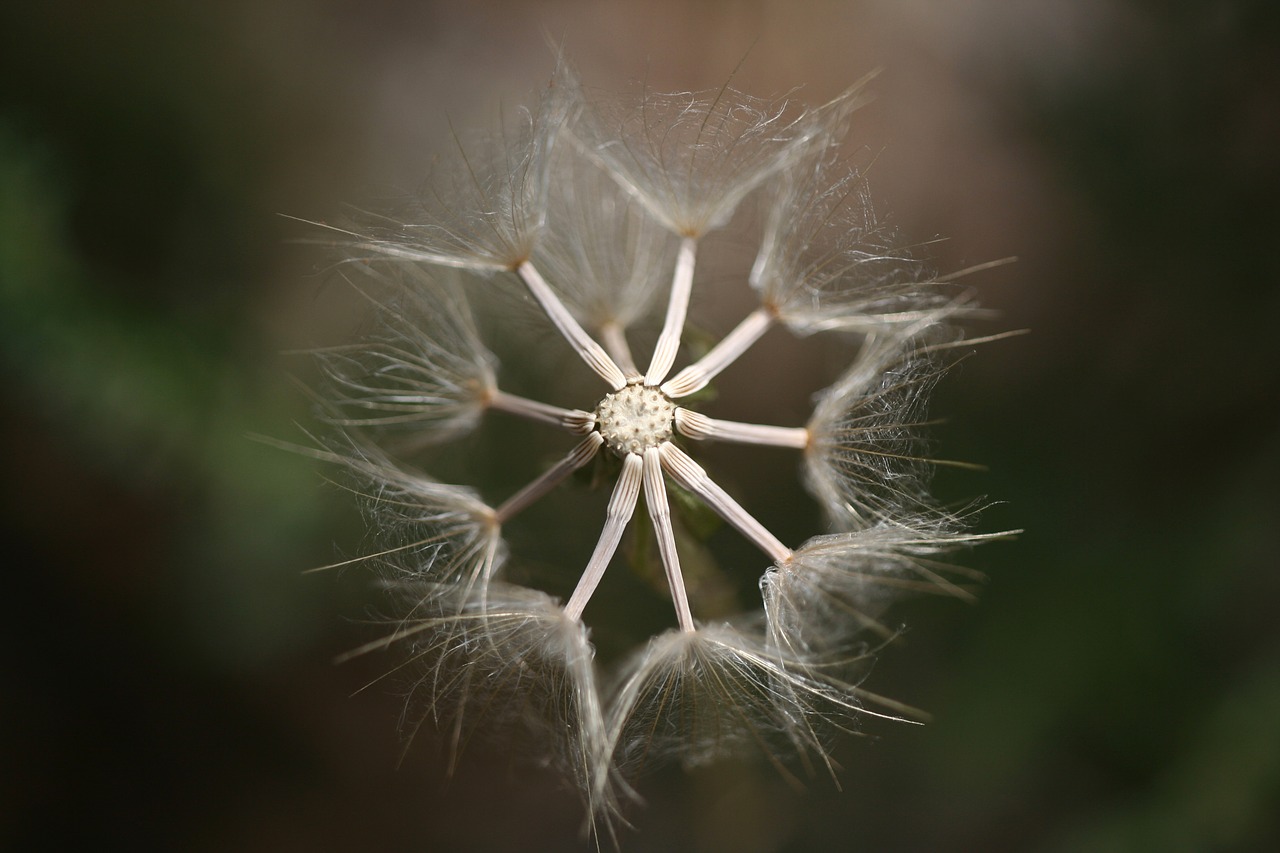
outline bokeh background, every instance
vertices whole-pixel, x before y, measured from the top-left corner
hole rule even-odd
[[[347,340],[356,324],[307,228],[279,214],[324,221],[377,185],[414,183],[448,127],[488,121],[498,104],[521,103],[552,66],[546,39],[563,40],[587,82],[608,90],[643,75],[656,88],[716,87],[731,73],[742,90],[823,101],[875,67],[882,70],[855,132],[876,154],[875,194],[904,231],[927,241],[941,271],[1016,255],[1018,262],[970,278],[999,317],[982,330],[1031,328],[1032,334],[982,347],[938,392],[939,452],[989,467],[939,478],[944,497],[991,496],[983,529],[1025,528],[1017,541],[982,547],[967,561],[989,575],[978,606],[927,599],[897,610],[907,634],[879,663],[870,686],[933,712],[928,727],[876,724],[836,744],[842,791],[820,776],[801,791],[752,761],[648,777],[625,851],[1000,850],[1280,850],[1280,372],[1275,319],[1280,312],[1280,80],[1274,3],[1113,0],[449,4],[398,0],[235,0],[213,4],[55,2],[5,5],[0,13],[0,462],[4,564],[0,606],[0,849],[25,850],[128,844],[132,850],[582,850],[575,797],[503,748],[473,743],[450,778],[446,748],[428,731],[400,761],[395,692],[372,681],[385,661],[331,662],[370,633],[359,621],[373,595],[364,574],[302,575],[302,570],[359,549],[363,527],[348,495],[328,485],[315,463],[250,439],[256,434],[295,440],[312,417],[290,349]],[[764,502],[795,477],[789,459],[771,460],[733,486]]]

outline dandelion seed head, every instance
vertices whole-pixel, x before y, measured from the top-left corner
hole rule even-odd
[[[969,594],[937,556],[983,538],[962,533],[966,517],[939,508],[928,492],[933,460],[923,455],[928,395],[944,372],[936,351],[953,345],[971,305],[931,276],[872,211],[865,173],[838,156],[838,143],[863,95],[859,86],[815,111],[786,100],[762,100],[731,90],[586,98],[563,64],[538,108],[498,135],[456,134],[455,169],[436,173],[415,206],[373,216],[351,234],[356,256],[372,251],[387,259],[366,269],[402,296],[381,302],[385,331],[366,343],[319,353],[331,386],[325,414],[350,451],[315,454],[356,474],[380,543],[367,560],[379,564],[394,607],[392,631],[363,649],[406,648],[415,726],[424,719],[453,732],[455,747],[486,728],[527,739],[543,761],[561,767],[583,795],[590,821],[610,832],[636,773],[664,758],[695,765],[756,745],[781,768],[786,752],[826,767],[826,727],[853,727],[866,714],[900,719],[904,707],[862,690],[869,651],[896,635],[881,615],[903,593]],[[701,415],[696,396],[779,324],[797,335],[837,332],[862,336],[861,350],[834,384],[818,394],[805,425],[744,423]],[[472,290],[491,286],[519,288],[598,381],[565,407],[513,394],[479,329],[501,329],[502,316],[472,321]],[[523,487],[492,502],[475,489],[438,482],[394,454],[459,438],[490,417],[519,417],[566,438],[564,454]],[[803,483],[831,525],[793,549],[684,449],[705,441],[735,442],[794,453]],[[670,597],[673,626],[613,660],[597,661],[588,626],[599,616],[587,606],[629,536],[653,537]],[[598,537],[565,601],[515,582],[505,531],[549,493],[605,480],[602,512],[574,510],[528,539],[546,540],[585,525]],[[690,349],[685,330],[694,292],[724,277],[704,269],[726,250],[742,249],[735,209],[752,195],[766,210],[753,252],[740,259],[738,285],[760,304],[708,351],[671,374]],[[688,502],[699,501],[760,550],[760,605],[727,621],[686,577],[713,563],[706,525],[684,524]],[[596,477],[572,477],[606,449],[622,462],[595,466]],[[632,352],[633,340],[661,327],[650,352]],[[540,352],[516,353],[522,372],[539,364]]]

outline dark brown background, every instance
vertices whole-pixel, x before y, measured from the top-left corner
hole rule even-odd
[[[551,779],[480,743],[449,782],[437,739],[425,733],[397,770],[397,699],[381,687],[347,697],[380,671],[377,661],[333,667],[331,657],[369,635],[357,617],[372,594],[358,571],[332,579],[299,573],[359,544],[361,525],[347,497],[326,486],[310,462],[248,440],[247,433],[292,436],[310,416],[281,350],[344,339],[352,325],[300,225],[275,214],[324,219],[375,185],[413,181],[442,137],[446,115],[464,127],[522,100],[551,66],[545,38],[563,39],[589,83],[607,89],[645,75],[657,89],[719,86],[744,56],[737,87],[820,102],[875,67],[883,68],[856,134],[877,152],[875,192],[906,232],[927,240],[942,271],[1016,254],[1019,262],[973,279],[1003,328],[1033,328],[1032,335],[985,347],[939,390],[941,455],[986,463],[989,472],[941,477],[945,498],[984,493],[999,501],[982,526],[1028,530],[1017,542],[984,547],[969,560],[991,575],[980,605],[919,601],[897,612],[910,632],[878,665],[874,687],[932,710],[928,728],[879,725],[837,743],[843,792],[822,778],[798,793],[765,767],[737,764],[650,777],[625,850],[1256,850],[1280,848],[1280,677],[1276,314],[1280,97],[1271,3],[1087,2],[519,3],[294,2],[203,4],[54,2],[0,12],[0,467],[5,549],[0,625],[0,847],[21,851],[126,842],[132,849],[269,851],[577,849],[578,804]],[[739,487],[759,499],[794,479],[785,459]]]

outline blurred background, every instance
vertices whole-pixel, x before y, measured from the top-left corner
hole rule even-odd
[[[551,776],[483,743],[471,746],[450,778],[447,748],[427,730],[400,761],[398,697],[376,679],[385,660],[333,666],[333,657],[371,636],[360,620],[373,596],[365,574],[303,575],[303,570],[360,550],[364,527],[349,496],[327,484],[317,464],[250,439],[253,433],[294,440],[313,414],[289,376],[306,370],[288,350],[348,340],[357,325],[307,227],[280,214],[324,221],[377,186],[416,184],[448,128],[488,122],[499,105],[523,104],[552,66],[546,39],[563,40],[587,84],[609,90],[641,76],[663,90],[720,86],[737,65],[736,88],[820,103],[876,67],[875,102],[858,115],[857,141],[877,152],[873,189],[885,212],[930,249],[943,272],[1014,255],[1018,262],[969,278],[998,315],[980,333],[1029,327],[1032,334],[983,347],[938,389],[938,453],[989,468],[939,477],[944,498],[991,497],[982,529],[1025,528],[1017,541],[984,546],[966,559],[989,576],[977,606],[927,599],[895,612],[908,631],[882,658],[868,686],[931,711],[928,727],[876,724],[835,743],[842,791],[820,776],[800,791],[752,761],[647,777],[625,851],[1002,850],[1280,850],[1280,406],[1280,260],[1280,80],[1274,3],[1112,0],[453,4],[397,0],[190,4],[150,2],[6,4],[0,14],[0,490],[5,548],[0,638],[0,848],[33,851],[121,841],[138,850],[580,850],[578,801]],[[779,455],[733,485],[750,507],[794,493],[797,517],[774,507],[780,529],[803,533],[815,515],[794,484],[793,461]]]

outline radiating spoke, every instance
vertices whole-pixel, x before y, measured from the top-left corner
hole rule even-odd
[[[793,553],[709,477],[703,468],[672,443],[666,442],[660,446],[661,459],[664,470],[675,480],[698,496],[716,512],[749,539],[766,554],[780,564],[789,562]]]
[[[636,454],[628,454],[624,457],[623,468],[606,511],[606,521],[592,556],[565,608],[566,617],[579,620],[587,603],[594,592],[617,548],[623,533],[634,512],[642,481],[642,458]]]
[[[673,398],[679,398],[702,389],[717,375],[740,357],[773,325],[775,317],[768,309],[761,307],[750,314],[699,361],[685,368],[673,378],[662,385],[662,390]]]
[[[683,435],[694,440],[715,439],[729,442],[803,449],[808,446],[810,438],[809,429],[802,427],[785,427],[744,423],[714,419],[688,409],[678,408],[675,414],[675,427]]]
[[[626,337],[624,328],[618,322],[610,322],[601,326],[599,331],[605,348],[627,377],[628,381],[637,380],[643,377],[636,365]]]
[[[502,504],[495,512],[495,523],[502,524],[543,496],[574,471],[583,466],[593,458],[603,443],[603,439],[598,432],[593,431],[571,450],[569,454]]]
[[[644,453],[644,480],[646,504],[657,535],[660,553],[668,581],[680,628],[685,631],[695,631],[674,537],[671,515],[663,478],[661,456],[658,448],[650,447]]]
[[[627,382],[623,372],[603,348],[590,337],[568,310],[532,264],[526,260],[515,269],[517,273],[561,334],[579,354],[587,364],[615,390],[622,388]]]
[[[577,434],[584,434],[590,431],[594,424],[594,414],[580,410],[566,409],[504,392],[496,389],[488,396],[487,403],[493,409],[561,427]]]
[[[666,377],[675,359],[681,339],[691,293],[697,246],[696,239],[686,236],[681,242],[674,272],[667,314],[644,381],[649,385],[660,385]]]

